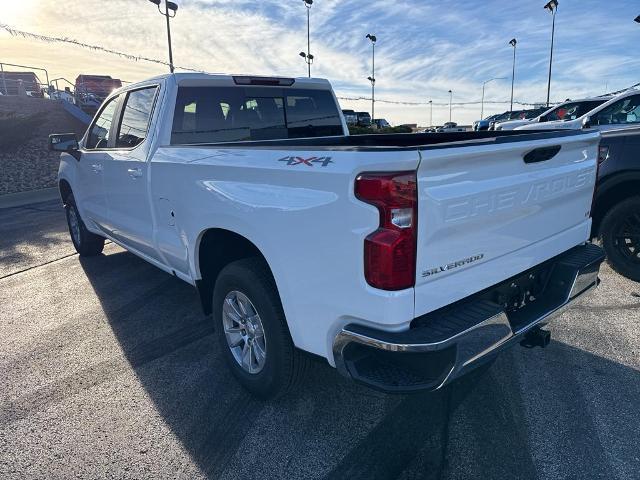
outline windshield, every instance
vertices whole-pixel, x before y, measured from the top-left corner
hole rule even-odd
[[[600,99],[598,100],[593,100],[567,103],[560,105],[550,112],[540,118],[540,122],[553,121],[566,121],[573,120],[582,116],[608,100],[609,99]]]
[[[634,95],[613,103],[599,112],[595,117],[595,123],[599,125],[628,124],[635,124],[640,122],[640,95]]]

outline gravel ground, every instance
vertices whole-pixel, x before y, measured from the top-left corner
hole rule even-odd
[[[48,151],[48,135],[52,133],[76,133],[80,138],[87,127],[67,113],[58,102],[47,99],[24,97],[0,96],[0,120],[9,118],[14,119],[20,117],[28,119],[27,123],[21,127],[21,132],[7,131],[2,130],[11,127],[11,122],[7,124],[0,122],[0,154],[0,195],[39,189],[55,186],[59,164],[59,153]],[[24,134],[17,148],[7,148],[1,138],[3,136],[15,136]]]
[[[640,333],[640,286],[604,268],[600,289],[552,323],[553,342],[546,350],[515,348],[504,353],[487,373],[432,395],[388,396],[354,385],[321,362],[314,366],[299,392],[275,402],[256,401],[239,388],[225,368],[212,336],[213,326],[201,315],[195,290],[110,243],[102,256],[81,260],[73,253],[59,204],[49,203],[0,211],[0,479],[71,478],[249,478],[474,479],[514,478],[523,479],[640,479]]]

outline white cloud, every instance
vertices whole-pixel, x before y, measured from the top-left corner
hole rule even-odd
[[[480,101],[482,81],[495,77],[509,78],[487,85],[487,100],[509,100],[512,50],[507,43],[512,37],[518,38],[515,98],[525,101],[545,100],[550,26],[550,17],[539,2],[507,2],[495,0],[483,2],[425,1],[358,1],[316,0],[311,10],[312,52],[316,57],[312,75],[330,78],[340,96],[368,96],[371,90],[366,78],[370,73],[370,43],[364,38],[367,31],[378,35],[376,50],[376,97],[398,101],[447,103],[449,89],[454,91],[454,101]],[[180,8],[172,26],[175,64],[216,72],[292,75],[304,75],[307,67],[297,53],[306,50],[306,11],[301,0],[179,0]],[[552,100],[602,93],[606,85],[613,90],[639,81],[640,62],[633,46],[640,42],[640,28],[632,22],[637,4],[634,0],[616,2],[614,7],[591,0],[562,0],[557,18],[557,39],[553,71]],[[41,0],[24,4],[31,14],[12,8],[2,19],[14,27],[50,35],[66,36],[118,50],[166,59],[166,35],[163,19],[149,2],[133,0],[67,0],[62,8],[57,0]],[[134,81],[166,70],[158,65],[139,63],[66,46],[46,45],[1,36],[0,45],[17,64],[22,57],[47,66],[54,76],[74,77],[79,73],[106,73]],[[395,123],[428,123],[429,107],[376,103],[376,116],[383,116]],[[453,108],[453,119],[468,124],[480,115],[480,105]],[[433,108],[434,124],[448,120],[448,105]],[[344,108],[369,109],[370,102],[344,102]],[[506,110],[505,104],[487,104],[485,114]]]

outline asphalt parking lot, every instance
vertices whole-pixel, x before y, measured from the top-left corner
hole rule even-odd
[[[552,324],[553,343],[545,350],[516,348],[504,353],[486,374],[432,395],[387,396],[353,384],[322,363],[314,366],[299,392],[276,402],[255,401],[237,385],[224,366],[212,334],[214,326],[202,316],[194,289],[109,243],[103,256],[82,260],[74,253],[58,202],[0,210],[0,478],[290,478],[402,478],[491,479],[640,478],[640,286],[604,268],[601,288]]]

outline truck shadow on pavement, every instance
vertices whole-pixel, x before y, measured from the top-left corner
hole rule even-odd
[[[556,341],[544,351],[515,348],[504,353],[487,372],[457,383],[450,388],[431,394],[392,397],[361,387],[339,376],[335,370],[318,361],[297,392],[274,402],[257,401],[238,386],[226,368],[214,338],[212,321],[202,315],[195,289],[124,251],[80,261],[109,323],[132,369],[167,423],[203,474],[211,478],[250,478],[258,474],[266,478],[466,478],[610,478],[614,474],[640,472],[640,462],[635,451],[640,425],[636,399],[640,398],[640,376],[637,370]],[[151,448],[149,454],[163,454]]]
[[[64,255],[69,255],[75,253],[73,246],[68,239],[68,234],[60,201],[46,202],[27,206],[6,208],[0,209],[0,261],[0,278],[59,258]]]

